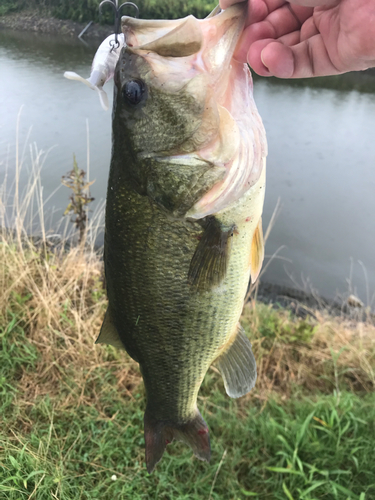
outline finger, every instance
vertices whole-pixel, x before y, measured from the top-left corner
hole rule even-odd
[[[269,38],[278,38],[288,33],[299,29],[304,22],[311,17],[313,13],[313,9],[305,9],[296,12],[291,10],[288,6],[284,6],[271,13],[265,20],[261,22],[253,23],[244,30],[241,37],[240,44],[249,47],[253,43],[258,40]]]
[[[248,19],[246,24],[252,24],[260,22],[267,18],[268,15],[288,3],[287,0],[249,0]]]
[[[271,39],[275,39],[284,34],[280,29],[278,31],[271,23],[267,21],[263,21],[251,25],[244,29],[236,49],[236,55],[242,60],[243,58],[246,62],[246,55],[251,45],[255,42],[259,40]],[[297,28],[295,27],[293,28],[292,32]],[[279,35],[277,34],[279,31]]]
[[[235,51],[234,56],[239,62],[246,62],[247,58],[247,54],[251,45],[256,41],[272,38],[276,39],[299,29],[302,23],[307,19],[312,16],[313,9],[309,9],[303,8],[296,11],[291,10],[289,6],[285,5],[270,13],[265,20],[251,25],[244,29]]]
[[[234,56],[238,61],[246,63],[247,61],[247,55],[253,43],[259,40],[275,39],[274,38],[267,23],[258,23],[247,27],[244,29],[234,52]],[[265,45],[263,43],[262,47],[263,49]],[[259,55],[260,58],[260,52]]]
[[[247,56],[247,61],[250,66],[255,72],[261,76],[271,76],[272,74],[268,67],[264,65],[261,59],[261,54],[264,49],[270,44],[274,43],[274,39],[270,38],[272,39],[259,40],[253,43],[248,51]]]
[[[335,67],[330,59],[320,33],[294,46],[289,47],[279,42],[272,42],[267,44],[258,54],[260,61],[268,70],[271,75],[281,78],[305,78],[317,76],[324,76],[340,74],[343,71]],[[253,56],[255,60],[255,54]]]
[[[331,7],[340,3],[340,0],[288,0],[291,4],[296,5],[308,7],[315,7],[320,6],[327,7]]]
[[[313,17],[310,17],[310,18],[306,20],[306,22],[302,25],[300,33],[300,41],[303,41],[313,37],[314,36],[319,34],[319,31],[316,26],[315,21]]]
[[[300,28],[303,23],[313,14],[313,9],[310,8],[298,7],[291,8],[289,4],[283,6],[270,13],[263,22],[269,24],[269,29],[270,37],[277,38],[294,31]],[[262,24],[261,22],[256,24]]]
[[[288,46],[292,46],[297,44],[301,42],[300,35],[301,34],[300,30],[296,30],[296,31],[287,34],[279,38],[278,41]]]
[[[279,74],[283,72],[288,76],[294,70],[293,61],[281,58],[279,61],[276,57],[270,68],[267,67],[262,60],[261,55],[264,49],[269,45],[274,43],[274,39],[268,39],[266,40],[260,40],[254,43],[250,48],[247,55],[247,62],[255,72],[261,76],[274,76],[275,72]],[[288,34],[281,38],[280,42],[289,46],[300,42],[299,37],[300,33],[298,30]]]
[[[248,0],[249,3],[248,16],[246,23],[246,26],[250,24],[256,23],[262,21],[272,12],[279,8],[288,3],[286,0]],[[238,0],[220,0],[220,8],[225,9],[238,2]]]

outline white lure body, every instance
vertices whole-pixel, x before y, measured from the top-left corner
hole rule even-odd
[[[98,91],[101,104],[103,109],[107,110],[109,106],[107,93],[103,89],[104,84],[113,77],[116,65],[119,58],[120,52],[124,44],[124,36],[121,32],[117,37],[119,44],[117,48],[115,45],[115,34],[111,35],[104,40],[99,47],[94,57],[91,69],[91,73],[89,78],[85,79],[76,73],[67,70],[63,76],[69,79],[80,81],[94,90]]]

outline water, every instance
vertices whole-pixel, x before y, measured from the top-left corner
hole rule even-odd
[[[258,80],[255,89],[255,97],[267,131],[269,147],[267,188],[263,224],[267,227],[278,200],[281,208],[266,245],[267,258],[278,252],[263,273],[264,280],[289,286],[312,287],[328,298],[338,293],[345,294],[350,288],[367,304],[372,300],[375,289],[375,230],[374,225],[375,203],[375,95],[273,85]],[[83,76],[89,76],[91,62],[96,49],[95,45],[86,46],[77,40],[54,38],[29,34],[17,34],[0,31],[0,178],[8,171],[8,185],[14,176],[16,129],[17,117],[22,106],[19,128],[19,142],[25,149],[25,167],[21,176],[21,188],[27,186],[28,144],[35,141],[39,149],[49,152],[42,171],[43,197],[51,196],[46,205],[49,224],[56,225],[66,207],[69,194],[65,187],[59,188],[61,176],[71,169],[74,152],[80,167],[86,169],[87,157],[87,122],[89,127],[90,179],[97,179],[90,192],[95,198],[94,211],[105,198],[111,145],[111,115],[101,110],[97,94],[80,83],[66,80],[62,77],[64,70],[72,70]],[[107,93],[112,100],[112,84],[107,84]]]

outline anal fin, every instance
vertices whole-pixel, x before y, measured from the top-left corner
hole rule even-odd
[[[248,393],[254,386],[257,378],[256,363],[252,350],[250,341],[246,336],[242,327],[238,324],[238,331],[234,341],[224,353],[215,360],[215,364],[219,370],[223,378],[226,391],[229,396],[233,398],[238,398]]]
[[[98,337],[95,344],[102,343],[114,346],[114,347],[119,348],[125,349],[124,345],[112,320],[111,312],[109,307],[105,313],[105,317]]]
[[[202,291],[208,290],[220,284],[226,275],[231,239],[235,230],[235,225],[229,228],[223,228],[218,220],[214,217],[210,217],[191,261],[188,276],[188,282],[199,290]]]

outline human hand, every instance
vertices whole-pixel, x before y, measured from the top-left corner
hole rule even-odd
[[[260,76],[275,76],[281,78],[302,78],[318,76],[334,75],[350,71],[363,70],[375,66],[375,0],[284,0],[247,0],[249,5],[247,22],[234,56],[242,62],[247,62]],[[239,1],[237,0],[220,0],[220,6],[224,9]]]

